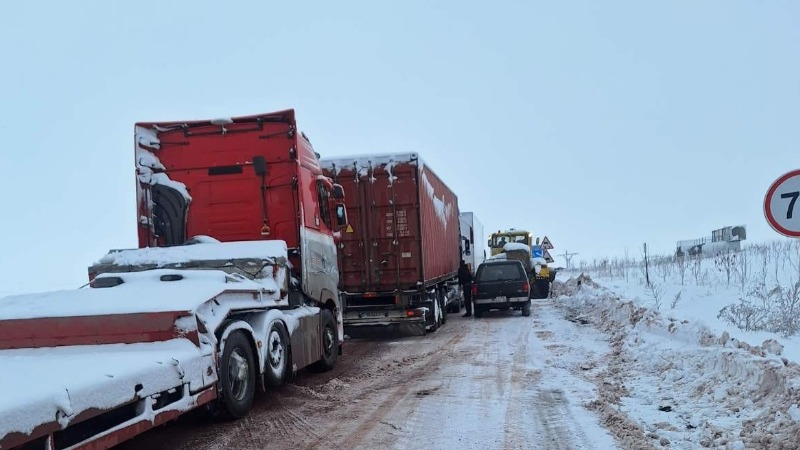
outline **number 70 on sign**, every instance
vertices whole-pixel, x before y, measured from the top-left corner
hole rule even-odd
[[[764,200],[764,213],[766,218],[769,223],[778,233],[792,237],[800,237],[800,210],[795,210],[800,207],[797,201],[800,196],[800,170],[794,170],[783,175],[774,182],[772,184],[768,190]]]

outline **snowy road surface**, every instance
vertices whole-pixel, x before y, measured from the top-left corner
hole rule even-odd
[[[585,406],[598,398],[592,380],[602,368],[603,356],[611,350],[606,336],[592,329],[571,323],[549,301],[535,301],[532,317],[522,317],[519,312],[492,312],[477,320],[451,314],[445,327],[426,336],[389,339],[355,339],[348,341],[335,370],[321,375],[301,374],[291,383],[258,397],[252,413],[246,419],[225,423],[210,422],[191,416],[148,433],[120,446],[125,449],[194,449],[333,448],[337,449],[374,448],[413,449],[617,449],[613,437],[600,425],[600,417]]]

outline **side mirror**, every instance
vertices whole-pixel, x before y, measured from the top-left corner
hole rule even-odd
[[[336,203],[336,213],[337,227],[342,228],[348,225],[347,212],[344,203]]]
[[[256,175],[263,176],[267,174],[267,166],[265,158],[262,156],[254,156],[253,159],[253,164]]]
[[[338,199],[336,200],[341,200],[345,198],[345,195],[343,187],[339,184],[333,184],[333,188],[332,192],[333,198]]]
[[[469,240],[465,240],[465,255],[470,256],[471,254],[471,245]]]
[[[492,242],[492,241],[490,238],[487,242],[488,247],[492,248],[493,247]]]

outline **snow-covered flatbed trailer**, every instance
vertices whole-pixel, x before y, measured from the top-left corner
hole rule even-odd
[[[138,250],[113,251],[89,269],[91,288],[0,298],[0,449],[105,449],[201,405],[208,405],[212,412],[236,418],[249,412],[255,389],[282,383],[290,374],[305,367],[316,371],[332,368],[340,352],[343,333],[334,237],[347,223],[343,189],[322,175],[318,157],[305,135],[297,130],[293,109],[244,117],[174,122],[136,123],[134,136],[137,191]]]
[[[281,383],[294,371],[308,366],[322,370],[332,367],[337,357],[336,349],[322,349],[322,333],[335,333],[336,324],[332,314],[320,314],[321,308],[292,304],[287,288],[286,245],[281,241],[209,243],[178,247],[111,252],[90,270],[97,274],[88,289],[6,297],[0,300],[0,400],[0,449],[50,449],[107,448],[204,404],[214,412],[235,418],[248,414],[256,390]]]

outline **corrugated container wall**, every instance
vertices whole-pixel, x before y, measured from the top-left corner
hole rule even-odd
[[[385,292],[416,289],[453,276],[457,273],[460,259],[460,242],[457,197],[429,167],[425,166],[416,154],[398,155],[374,155],[322,160],[323,172],[345,188],[347,212],[351,228],[344,231],[338,254],[340,274],[340,289],[349,293],[366,292]]]

